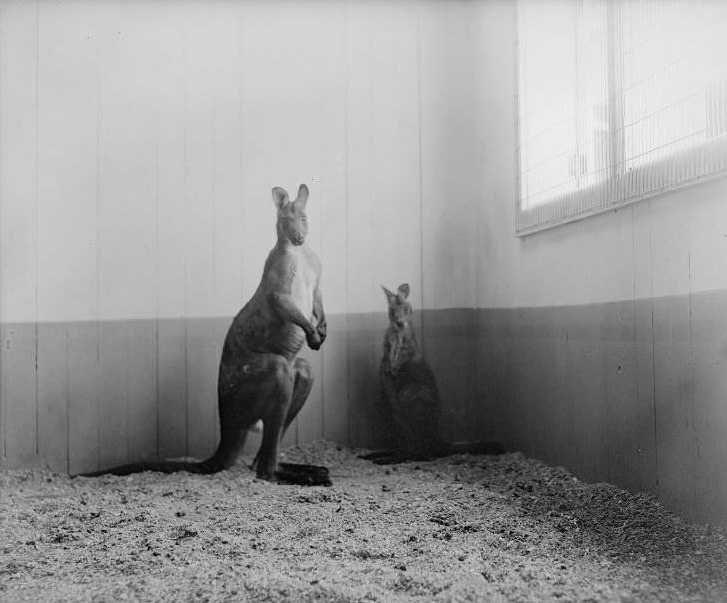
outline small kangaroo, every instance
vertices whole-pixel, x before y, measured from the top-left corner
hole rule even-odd
[[[390,455],[389,462],[407,459],[422,459],[440,455],[447,449],[447,444],[439,437],[439,422],[441,411],[440,399],[434,374],[423,356],[410,321],[412,308],[408,300],[410,288],[405,282],[395,293],[382,286],[388,302],[389,326],[384,336],[383,353],[379,371],[380,389],[376,404],[382,416],[393,424],[400,442],[400,449],[391,453],[383,453]]]
[[[235,317],[226,335],[220,361],[218,379],[218,407],[221,438],[217,450],[210,458],[199,462],[169,461],[136,463],[82,475],[91,476],[106,474],[126,475],[147,470],[169,473],[180,471],[206,474],[218,472],[234,464],[244,444],[248,430],[261,421],[264,427],[261,445],[253,465],[258,478],[273,481],[295,481],[299,483],[327,483],[327,468],[284,464],[279,470],[277,458],[281,438],[304,404],[312,388],[313,378],[308,361],[296,357],[305,342],[313,350],[318,350],[325,340],[327,329],[322,300],[320,259],[306,242],[308,231],[306,205],[309,194],[307,185],[301,184],[295,200],[291,202],[286,191],[278,186],[272,189],[273,201],[277,210],[277,241],[266,260],[260,284],[252,297]]]
[[[441,404],[435,376],[423,356],[410,321],[412,308],[408,298],[410,290],[408,283],[401,284],[395,294],[382,285],[388,304],[389,326],[384,337],[382,358],[379,371],[380,389],[377,399],[377,407],[382,417],[394,426],[400,444],[397,449],[372,452],[362,456],[378,464],[388,464],[410,460],[425,460],[455,453],[471,453],[496,454],[502,451],[498,444],[485,442],[479,443],[450,444],[441,438],[439,431]]]

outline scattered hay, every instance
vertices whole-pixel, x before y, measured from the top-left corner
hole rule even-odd
[[[73,479],[41,470],[0,472],[0,601],[111,600],[167,601],[188,600],[221,601],[482,601],[555,601],[727,601],[727,531],[682,522],[649,496],[631,494],[607,484],[584,484],[564,470],[515,454],[496,456],[452,456],[431,461],[383,467],[358,459],[356,450],[321,441],[285,452],[288,461],[329,466],[333,487],[280,486],[256,480],[243,463],[213,476],[146,474]]]

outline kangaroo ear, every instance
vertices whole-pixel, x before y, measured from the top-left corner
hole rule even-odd
[[[281,187],[274,187],[272,190],[272,195],[273,201],[277,209],[280,210],[288,203],[289,199],[288,193]]]
[[[382,285],[381,287],[386,295],[389,304],[392,304],[397,301],[397,295],[392,292]]]
[[[297,197],[295,202],[304,208],[306,204],[309,194],[309,189],[305,184],[301,184],[299,188]]]
[[[410,290],[409,285],[410,284],[405,283],[401,285],[400,285],[398,289],[398,294],[400,298],[400,299],[405,300],[408,298]]]

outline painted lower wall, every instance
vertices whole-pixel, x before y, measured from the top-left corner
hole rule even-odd
[[[724,469],[727,464],[727,404],[724,396],[727,389],[727,290],[683,296],[577,306],[478,310],[477,317],[477,397],[490,416],[487,429],[508,448],[564,466],[586,481],[615,483],[634,492],[651,492],[672,510],[693,521],[727,525],[727,482]]]
[[[727,525],[727,439],[727,407],[724,394],[727,389],[727,290],[683,296],[563,307],[429,310],[416,315],[421,343],[436,374],[443,402],[442,433],[449,441],[498,440],[507,448],[565,466],[585,481],[615,483],[635,492],[651,492],[680,515],[695,521]],[[0,438],[3,468],[38,466],[74,473],[150,457],[207,456],[217,443],[216,380],[218,359],[229,319],[205,319],[42,324],[4,325]],[[309,399],[284,439],[287,446],[323,438],[354,446],[377,447],[392,444],[392,434],[374,410],[382,340],[387,321],[385,313],[329,316],[329,336],[321,352],[302,351],[311,364],[317,381]],[[260,443],[259,434],[250,434],[245,453],[252,454]]]
[[[77,473],[145,458],[185,456],[205,457],[213,452],[219,436],[216,393],[218,360],[230,318],[172,319],[79,323],[7,324],[2,326],[3,354],[0,405],[0,468],[45,466],[59,472]],[[383,334],[387,325],[386,313],[329,315],[329,335],[320,353],[306,349],[300,354],[311,362],[316,381],[308,401],[285,437],[285,446],[325,437],[348,445],[376,447],[391,443],[391,434],[375,413],[374,407]],[[423,312],[420,330],[438,373],[445,406],[444,433],[456,440],[476,435],[475,420],[479,415],[474,395],[474,341],[471,329],[474,312],[465,310]],[[254,453],[260,441],[259,435],[250,434],[245,452]]]

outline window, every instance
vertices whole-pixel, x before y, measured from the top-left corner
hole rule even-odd
[[[607,210],[727,171],[727,2],[713,0],[518,0],[518,68],[519,196],[516,231],[525,234]]]

